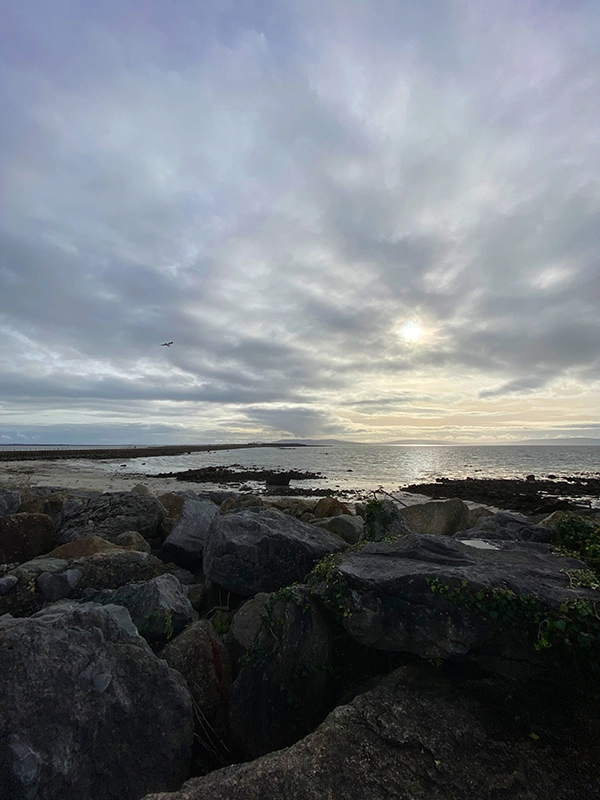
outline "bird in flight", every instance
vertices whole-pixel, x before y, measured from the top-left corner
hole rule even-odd
[[[161,346],[169,347],[175,342],[171,341],[170,342],[166,342],[160,345]]]

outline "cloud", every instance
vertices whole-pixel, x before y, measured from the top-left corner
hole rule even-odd
[[[422,413],[449,422],[457,412],[490,414],[495,398],[522,399],[522,426],[530,425],[528,399],[534,392],[542,424],[552,425],[557,386],[573,385],[581,398],[568,411],[586,416],[598,401],[600,334],[600,218],[597,96],[600,72],[596,35],[599,12],[593,4],[452,2],[305,2],[144,4],[135,0],[96,7],[58,0],[50,15],[44,3],[11,11],[0,96],[7,110],[0,133],[0,173],[5,189],[0,228],[0,379],[5,414],[45,414],[45,424],[63,424],[74,406],[83,426],[91,414],[102,420],[120,402],[128,424],[147,417],[170,426],[177,415],[190,434],[223,437],[275,431],[291,435],[419,436]],[[401,335],[408,323],[422,332],[411,342]],[[346,415],[368,410],[370,423]],[[165,338],[176,342],[166,353],[158,348]],[[465,422],[455,435],[476,435]]]

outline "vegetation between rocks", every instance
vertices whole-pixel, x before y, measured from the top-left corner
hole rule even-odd
[[[465,579],[455,586],[445,584],[434,578],[426,578],[432,592],[437,593],[456,605],[474,612],[483,618],[496,621],[499,629],[527,632],[535,651],[546,651],[554,647],[550,661],[554,666],[565,668],[576,664],[582,674],[597,676],[600,671],[600,606],[587,598],[577,598],[565,601],[556,609],[543,606],[534,595],[519,595],[506,586],[473,589]]]
[[[578,558],[585,563],[589,571],[595,574],[595,580],[597,584],[600,571],[600,524],[592,519],[580,516],[572,516],[565,514],[558,521],[555,527],[557,538],[554,549],[562,554]],[[591,585],[587,583],[578,585]]]

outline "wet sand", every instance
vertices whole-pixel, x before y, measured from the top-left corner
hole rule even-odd
[[[138,484],[143,484],[154,494],[159,495],[170,491],[190,488],[196,491],[206,491],[206,484],[189,482],[184,485],[174,477],[149,477],[142,473],[129,471],[116,464],[114,470],[94,466],[94,462],[59,460],[25,460],[0,462],[0,487],[22,489],[32,486],[49,486],[72,489],[89,489],[103,492],[108,491],[128,491]]]
[[[260,447],[282,447],[286,445],[249,443],[245,444],[218,444],[185,446],[145,447],[103,450],[76,449],[49,451],[0,451],[0,487],[22,489],[31,486],[49,486],[72,489],[89,489],[99,491],[128,491],[141,482],[154,494],[159,495],[169,491],[188,489],[203,491],[212,488],[204,481],[186,480],[185,484],[171,476],[148,476],[142,472],[135,472],[120,465],[120,460],[157,455],[177,455],[189,452],[209,452],[217,450],[233,450]],[[213,488],[226,488],[221,484],[215,484]]]

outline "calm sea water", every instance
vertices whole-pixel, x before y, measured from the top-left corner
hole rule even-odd
[[[260,448],[195,453],[183,456],[138,458],[117,461],[85,462],[86,468],[93,466],[108,471],[124,470],[152,475],[210,466],[238,466],[248,468],[295,470],[318,472],[325,476],[324,480],[303,481],[301,485],[312,488],[344,489],[365,491],[382,487],[387,491],[394,491],[406,484],[432,481],[439,477],[455,478],[478,477],[505,478],[522,478],[531,473],[541,478],[549,474],[560,476],[580,475],[585,476],[600,475],[600,446],[427,446],[353,445],[340,444],[314,447]]]

